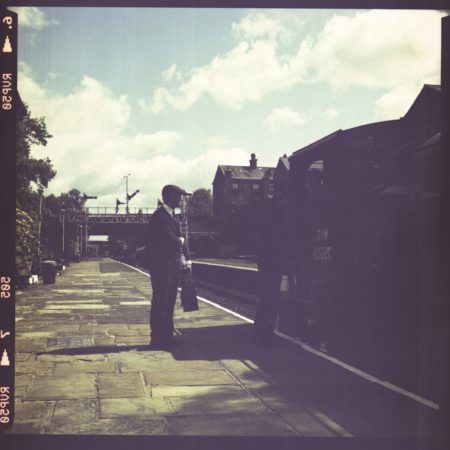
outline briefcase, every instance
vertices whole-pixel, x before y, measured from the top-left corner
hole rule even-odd
[[[192,281],[193,280],[188,279],[182,286],[181,293],[181,301],[184,312],[189,312],[196,311],[199,309],[196,289]]]

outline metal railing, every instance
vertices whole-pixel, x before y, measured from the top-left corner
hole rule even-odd
[[[89,215],[124,215],[129,214],[138,215],[146,215],[153,214],[156,208],[141,207],[137,207],[129,208],[128,214],[127,212],[125,207],[121,206],[118,210],[114,207],[108,207],[98,206],[96,207],[92,207],[86,208],[86,213]]]

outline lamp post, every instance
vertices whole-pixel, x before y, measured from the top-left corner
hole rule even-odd
[[[126,201],[126,214],[129,214],[129,202],[138,192],[139,194],[139,189],[134,192],[133,194],[129,194],[128,191],[128,177],[132,175],[131,174],[128,174],[122,178],[125,178],[126,180],[126,197],[125,195]],[[116,205],[116,213],[118,210],[118,206],[120,203],[118,199],[117,198]]]
[[[80,255],[80,257],[83,253],[83,228],[82,224],[78,223],[77,226],[77,238],[79,235],[79,244],[78,251]]]
[[[97,196],[91,196],[84,193],[83,194],[82,198],[83,204],[84,213],[85,221],[85,252],[86,260],[88,257],[88,212],[85,206],[86,201],[90,199],[97,199]]]
[[[39,260],[40,262],[41,248],[41,237],[42,219],[42,215],[43,195],[43,188],[39,186],[38,190],[39,198],[39,213],[38,232],[38,243],[39,241],[38,250],[38,254]]]
[[[65,250],[65,208],[61,209],[60,219],[62,223],[62,239],[61,246],[62,256],[64,256]]]
[[[86,252],[85,250],[86,260],[88,257],[88,217],[86,213],[85,220],[85,244]]]
[[[132,175],[131,174],[127,174],[127,175],[123,177],[126,181],[126,190],[125,194],[126,202],[126,214],[129,214],[129,210],[128,201],[129,203],[128,194],[128,177]]]

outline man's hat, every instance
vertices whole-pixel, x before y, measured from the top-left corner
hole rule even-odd
[[[181,188],[175,185],[167,185],[163,187],[162,192],[162,197],[164,198],[168,196],[169,195],[174,194],[183,195],[187,195],[187,192]]]

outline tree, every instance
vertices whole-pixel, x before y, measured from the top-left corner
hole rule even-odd
[[[83,197],[77,189],[71,189],[68,193],[63,193],[58,196],[52,194],[44,198],[42,221],[42,242],[50,258],[62,253],[62,222],[64,219],[65,234],[64,238],[65,244],[65,253],[72,255],[76,252],[77,232],[77,227],[79,224],[80,217],[83,213],[85,199]]]
[[[17,208],[16,211],[16,240],[15,251],[16,279],[21,287],[24,285],[24,280],[28,277],[31,272],[39,263],[38,259],[39,251],[38,227],[36,221],[27,213]]]
[[[190,229],[192,231],[210,231],[213,227],[213,203],[210,190],[204,188],[200,188],[193,192],[193,194],[188,201],[187,206],[187,211]]]
[[[49,182],[56,174],[49,159],[36,159],[31,156],[31,145],[47,145],[48,140],[52,137],[47,130],[44,118],[32,118],[27,105],[25,104],[25,114],[18,118],[17,131],[17,193],[16,200],[18,208],[34,216],[38,213],[37,193],[32,188],[42,189],[46,188]]]
[[[17,126],[17,167],[16,210],[16,272],[17,280],[23,279],[32,270],[32,266],[38,264],[41,250],[39,239],[39,218],[40,193],[35,190],[42,191],[56,174],[49,159],[36,159],[31,156],[31,145],[46,145],[47,141],[51,136],[46,129],[45,118],[32,118],[28,106],[24,105],[25,113],[19,116]]]

